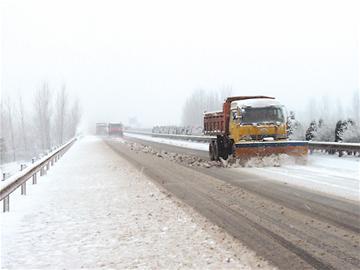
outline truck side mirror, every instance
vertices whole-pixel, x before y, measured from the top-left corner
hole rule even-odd
[[[233,117],[233,120],[236,120],[238,118],[237,111],[233,111],[232,113]]]

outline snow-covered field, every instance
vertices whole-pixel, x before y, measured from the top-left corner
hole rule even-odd
[[[323,153],[316,152],[308,155],[308,161],[306,165],[298,165],[290,158],[283,158],[279,161],[274,162],[271,158],[262,160],[254,159],[246,163],[245,167],[237,168],[232,169],[237,171],[261,176],[269,180],[273,180],[302,187],[308,188],[316,191],[323,192],[334,195],[353,200],[360,200],[360,157],[348,156],[339,157],[336,155],[330,155]],[[135,137],[140,139],[179,146],[187,148],[208,151],[208,143],[191,142],[180,140],[157,138],[144,135],[131,134],[127,134],[127,136]],[[279,167],[272,166],[272,164],[280,165]]]
[[[132,137],[144,140],[151,141],[159,143],[168,144],[185,148],[208,151],[209,147],[210,146],[206,143],[197,142],[181,140],[170,139],[157,137],[154,137],[143,135],[131,133],[125,133],[127,137]]]
[[[7,178],[12,175],[19,171],[20,171],[21,164],[29,165],[30,163],[27,161],[18,161],[14,162],[7,163],[0,165],[0,176],[2,181],[3,173],[7,174],[6,175],[6,179]]]
[[[55,166],[51,168],[47,175],[38,179],[38,184],[33,186],[28,183],[28,196],[20,196],[19,191],[10,198],[10,213],[1,213],[1,268],[34,269],[40,268],[53,269],[108,268],[119,269],[130,268],[163,269],[193,268],[200,269],[233,269],[270,268],[264,262],[222,230],[208,222],[190,208],[175,200],[167,193],[161,190],[142,174],[110,149],[100,140],[93,137],[86,137],[76,143]]]

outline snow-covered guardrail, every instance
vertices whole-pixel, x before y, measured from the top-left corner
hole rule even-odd
[[[310,151],[317,150],[322,150],[330,152],[328,153],[333,153],[338,152],[340,157],[343,151],[351,152],[356,154],[360,154],[360,143],[351,143],[329,142],[321,142],[309,141],[308,143]],[[189,135],[171,134],[155,133],[138,131],[126,130],[125,133],[130,133],[150,136],[155,137],[160,137],[174,139],[187,140],[201,142],[208,142],[217,137],[213,136],[203,136]]]
[[[212,136],[192,135],[172,134],[154,133],[148,132],[136,131],[126,130],[125,133],[130,133],[134,134],[145,135],[155,137],[160,137],[173,139],[186,140],[201,142],[208,142],[217,137]]]
[[[0,201],[3,201],[3,212],[9,211],[9,206],[10,202],[9,198],[11,193],[15,191],[19,187],[21,187],[21,194],[26,196],[26,182],[32,177],[32,183],[35,184],[37,183],[37,173],[40,172],[40,176],[44,176],[53,164],[58,161],[63,155],[73,144],[77,139],[73,138],[68,142],[51,152],[46,156],[35,162],[26,168],[11,176],[5,181],[0,183]]]
[[[323,142],[309,141],[309,146],[310,150],[323,150],[332,153],[338,152],[340,157],[341,156],[343,151],[350,152],[360,154],[360,143],[352,143],[332,142]]]

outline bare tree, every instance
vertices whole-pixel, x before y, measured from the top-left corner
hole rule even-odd
[[[51,146],[50,127],[51,129],[51,116],[52,112],[51,107],[51,93],[47,82],[43,82],[42,86],[37,91],[35,94],[34,106],[35,112],[35,123],[38,132],[41,149],[44,150],[49,149]]]
[[[19,118],[20,122],[21,136],[23,143],[24,152],[27,153],[28,151],[28,135],[27,137],[28,132],[26,132],[25,111],[23,102],[21,94],[18,95],[18,100]]]
[[[73,103],[70,111],[70,115],[68,123],[69,123],[68,128],[68,138],[71,138],[75,136],[77,131],[77,129],[80,123],[82,114],[81,113],[81,109],[79,100],[76,98]]]
[[[0,95],[1,100],[0,105],[0,164],[3,164],[5,161],[6,150],[5,131],[6,128],[5,119],[6,118],[4,104],[4,100]]]
[[[194,91],[190,97],[188,97],[183,108],[183,110],[182,121],[184,125],[197,126],[201,125],[202,121],[202,115],[204,111],[208,109],[207,104],[209,100],[206,96],[206,92],[202,89],[199,89]]]
[[[232,88],[229,86],[225,86],[220,89],[216,91],[207,91],[203,89],[198,89],[193,92],[191,96],[187,98],[183,108],[182,120],[182,124],[188,126],[203,126],[203,112],[208,111],[221,110],[224,100],[232,94]]]
[[[5,99],[5,101],[4,105],[6,113],[7,119],[8,129],[10,140],[9,139],[10,142],[12,154],[12,160],[15,161],[16,159],[16,147],[15,136],[13,120],[14,112],[14,105],[9,96],[8,95]]]
[[[307,107],[306,109],[307,115],[306,119],[305,126],[307,126],[314,120],[319,118],[318,104],[317,100],[313,97],[311,97],[308,101]]]
[[[57,141],[57,143],[62,144],[64,143],[65,129],[65,123],[68,112],[68,96],[66,91],[66,87],[64,84],[59,92],[58,92],[56,100],[55,124],[55,133]]]
[[[64,84],[58,93],[55,102],[55,112],[53,118],[52,103],[52,93],[47,82],[43,82],[35,93],[32,114],[33,115],[29,116],[21,95],[19,94],[15,102],[8,96],[4,97],[0,96],[0,163],[8,162],[12,160],[15,161],[20,158],[25,158],[51,148],[53,142],[64,143],[67,138],[75,136],[81,117],[80,101],[76,99],[72,106],[69,105],[70,99]],[[51,123],[54,117],[55,123]],[[28,130],[34,128],[34,132]],[[54,130],[52,135],[52,126]],[[52,138],[55,134],[55,139]]]
[[[352,109],[351,114],[350,114],[353,119],[358,126],[360,126],[360,93],[359,95],[360,90],[359,89],[354,91],[352,101]]]
[[[230,85],[224,85],[224,86],[220,88],[219,93],[219,100],[221,103],[228,97],[232,96],[233,92],[232,86]]]

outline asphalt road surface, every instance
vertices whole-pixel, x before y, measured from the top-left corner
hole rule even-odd
[[[211,168],[191,167],[137,150],[133,150],[126,144],[113,140],[107,140],[106,143],[116,152],[140,169],[154,181],[185,202],[211,221],[224,229],[257,253],[281,269],[360,269],[360,207],[359,203],[273,181],[263,181],[260,177],[224,168],[215,167]],[[165,151],[207,157],[207,152],[129,138],[125,138],[130,141],[149,145],[155,149],[161,149]]]

